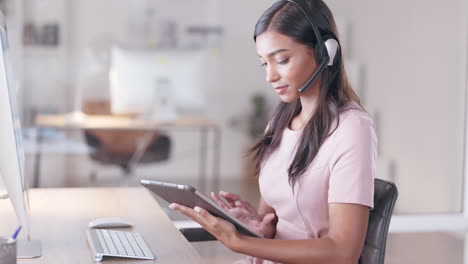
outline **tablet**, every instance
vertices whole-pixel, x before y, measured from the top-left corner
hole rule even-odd
[[[213,215],[226,220],[234,224],[238,231],[243,234],[255,237],[263,238],[263,237],[251,229],[239,220],[231,215],[213,201],[202,194],[193,187],[188,185],[183,185],[171,183],[146,180],[140,180],[142,185],[169,203],[177,203],[192,208],[198,206],[208,211]]]

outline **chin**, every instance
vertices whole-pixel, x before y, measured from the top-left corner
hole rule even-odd
[[[286,95],[281,95],[279,96],[281,101],[285,103],[291,103],[295,101],[300,97],[296,95],[296,96],[287,95],[285,94]]]

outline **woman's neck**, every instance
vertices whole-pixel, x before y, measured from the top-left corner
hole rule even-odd
[[[305,125],[313,115],[317,106],[319,97],[319,94],[320,82],[318,82],[312,87],[310,87],[310,89],[305,91],[300,97],[301,107],[302,107],[301,111],[298,116],[304,123],[303,125]]]
[[[298,115],[295,116],[291,122],[290,127],[290,129],[295,130],[302,130],[313,115],[318,102],[318,97],[307,97],[301,96],[300,101],[301,99],[301,110]]]

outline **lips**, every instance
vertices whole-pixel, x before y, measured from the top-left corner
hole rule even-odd
[[[287,90],[289,86],[287,85],[283,86],[275,87],[275,91],[279,94],[284,94]]]

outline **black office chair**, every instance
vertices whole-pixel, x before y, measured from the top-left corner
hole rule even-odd
[[[132,162],[139,163],[145,163],[160,162],[169,160],[170,156],[171,143],[170,138],[166,135],[158,135],[156,139],[152,139],[139,158],[135,160],[134,152],[124,153],[114,153],[105,148],[100,140],[92,132],[86,131],[84,133],[86,143],[95,150],[89,154],[91,159],[99,163],[109,165],[117,165],[122,169],[125,175],[130,175],[132,172],[133,166]],[[119,133],[126,133],[127,131],[119,131]],[[127,132],[132,134],[132,130]]]
[[[364,247],[359,260],[358,264],[383,264],[385,258],[386,244],[389,226],[395,203],[398,196],[397,186],[392,182],[387,181],[380,179],[375,179],[374,185],[374,209],[370,211],[369,222]]]
[[[383,264],[385,257],[386,243],[389,226],[394,207],[398,194],[397,188],[394,183],[380,179],[375,179],[374,184],[374,209],[370,211],[368,227],[364,247],[359,260],[357,264]],[[189,242],[216,240],[213,236],[202,228],[183,228],[179,229]]]
[[[161,162],[169,160],[171,149],[171,141],[168,135],[162,134],[158,131],[145,132],[130,130],[97,130],[87,129],[83,131],[86,143],[94,150],[89,154],[91,159],[101,164],[110,165],[118,165],[126,176],[130,176],[136,163],[144,163]],[[83,112],[87,114],[98,115],[107,115],[111,114],[109,101],[97,100],[95,101],[86,101],[83,107]],[[96,172],[91,172],[91,179],[95,180],[96,176]]]

